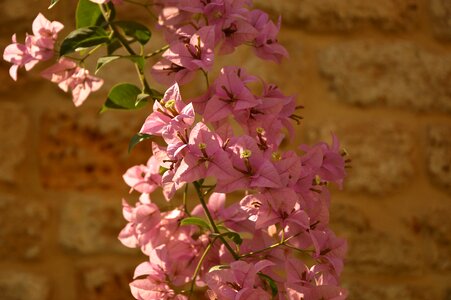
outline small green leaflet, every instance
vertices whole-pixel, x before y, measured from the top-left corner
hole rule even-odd
[[[214,238],[225,237],[227,237],[231,239],[235,244],[240,245],[241,245],[243,241],[239,234],[235,232],[231,231],[223,233],[220,234],[216,233],[211,233],[210,236]]]
[[[49,9],[53,8],[60,0],[51,0],[50,2],[50,6],[47,8]]]
[[[271,277],[260,272],[257,274],[259,275],[261,279],[263,279],[270,288],[272,293],[272,296],[275,297],[278,295],[278,288],[276,283]]]
[[[228,269],[231,267],[227,265],[217,265],[212,267],[211,267],[208,272],[216,271],[221,270]]]
[[[76,51],[81,48],[86,48],[98,45],[110,41],[107,32],[103,28],[99,27],[92,26],[90,27],[85,27],[77,29],[71,32],[63,41],[60,48],[59,54],[62,56]]]
[[[97,62],[95,73],[96,74],[98,73],[100,69],[109,63],[119,59],[127,59],[133,62],[142,70],[144,69],[145,60],[142,56],[136,55],[123,56],[119,55],[114,55],[110,56],[100,57]]]
[[[127,109],[125,110],[134,109],[138,109],[144,107],[147,103],[146,101],[142,101],[138,104],[136,104],[137,95],[141,94],[141,90],[133,84],[126,83],[122,83],[114,86],[110,91],[107,99],[102,108],[101,113],[109,109]]]
[[[115,51],[123,47],[122,46],[122,45],[118,39],[117,39],[114,35],[108,44],[107,47],[107,53],[108,55],[112,55]]]
[[[112,56],[100,57],[97,61],[97,63],[95,73],[96,74],[99,72],[102,67],[111,62],[121,58],[123,56],[115,55],[117,56]]]
[[[145,140],[152,138],[152,135],[150,135],[142,133],[136,133],[131,139],[129,143],[128,152],[130,153],[133,148],[138,144]]]
[[[132,21],[117,21],[113,24],[119,27],[123,30],[125,35],[134,39],[140,43],[142,45],[144,45],[150,40],[151,36],[151,32],[146,26],[136,22]]]
[[[210,227],[209,223],[205,220],[201,218],[197,217],[189,217],[182,219],[180,224],[183,225],[194,225],[198,226],[202,229],[209,230],[211,230]]]

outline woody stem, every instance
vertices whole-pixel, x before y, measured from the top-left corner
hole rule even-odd
[[[193,184],[195,188],[199,198],[199,200],[204,210],[207,217],[212,228],[215,233],[220,234],[220,233],[212,217],[207,205],[203,194],[201,189],[201,185],[199,182],[195,181]],[[235,260],[239,260],[241,258],[240,257],[233,249],[228,243],[223,236],[218,236],[221,241],[225,246],[230,253],[231,253]]]

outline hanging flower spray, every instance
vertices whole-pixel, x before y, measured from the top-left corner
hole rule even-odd
[[[332,134],[332,145],[322,142],[312,146],[300,145],[296,150],[284,151],[279,147],[283,140],[293,138],[295,133],[293,124],[301,121],[294,97],[285,95],[278,87],[248,73],[240,66],[224,66],[217,77],[210,82],[216,56],[232,53],[239,46],[252,47],[257,57],[278,63],[289,54],[277,40],[281,19],[274,23],[265,12],[254,8],[250,0],[156,0],[149,2],[134,0],[80,0],[76,12],[77,27],[56,47],[56,42],[63,25],[39,14],[33,23],[33,35],[27,35],[22,45],[13,34],[12,43],[4,51],[4,59],[12,64],[10,75],[16,81],[19,68],[31,69],[38,63],[58,56],[55,64],[42,72],[42,76],[72,95],[75,106],[79,106],[103,85],[103,80],[93,75],[84,67],[86,58],[102,48],[108,53],[97,60],[96,70],[119,59],[126,59],[135,65],[141,88],[125,82],[113,86],[102,109],[137,109],[153,102],[153,110],[144,122],[139,133],[131,139],[130,148],[146,139],[152,139],[152,153],[146,164],[130,167],[122,177],[132,190],[141,194],[135,206],[123,201],[123,214],[128,223],[118,236],[126,247],[139,248],[149,259],[137,266],[130,286],[132,295],[137,299],[194,299],[200,297],[208,299],[269,299],[338,300],[347,298],[347,291],[338,285],[347,246],[345,240],[337,237],[329,227],[329,182],[341,187],[349,160],[340,148],[337,137]],[[152,35],[149,29],[141,23],[116,19],[116,9],[120,9],[124,1],[148,11],[150,18],[156,18],[158,28],[163,34],[168,45],[147,55],[144,50]],[[203,95],[194,99],[185,99],[178,86],[189,84],[199,73],[205,78],[207,87]],[[163,94],[149,85],[146,61],[156,58],[158,62],[151,66],[150,73],[155,81],[169,87]],[[171,209],[164,210],[151,200],[161,190]],[[258,94],[250,88],[250,84],[262,86]],[[52,7],[60,0],[51,0]]]

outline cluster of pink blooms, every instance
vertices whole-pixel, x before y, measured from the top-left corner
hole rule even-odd
[[[332,144],[320,143],[313,146],[301,145],[298,151],[281,151],[280,146],[287,133],[294,136],[292,121],[297,121],[295,99],[282,93],[277,86],[263,82],[238,67],[224,67],[203,96],[187,101],[183,101],[178,84],[188,83],[198,70],[205,73],[212,69],[215,49],[221,54],[230,53],[240,44],[252,45],[259,57],[277,62],[288,53],[277,41],[280,21],[276,26],[263,11],[248,9],[249,1],[239,0],[159,0],[159,25],[164,31],[170,47],[151,71],[158,81],[171,85],[161,100],[154,103],[152,112],[143,124],[140,133],[161,137],[165,145],[153,143],[151,156],[146,165],[133,166],[123,176],[126,183],[142,195],[134,207],[124,201],[123,214],[128,223],[118,237],[127,247],[137,247],[150,258],[135,269],[135,279],[130,285],[133,296],[139,300],[162,299],[188,299],[193,286],[206,289],[208,299],[257,299],[338,300],[347,298],[347,291],[339,286],[339,279],[347,246],[346,241],[336,236],[328,227],[330,198],[327,184],[334,183],[340,186],[345,176],[346,159],[334,134]],[[195,187],[202,202],[204,196],[209,196],[208,202],[191,210],[182,205],[162,212],[151,199],[157,190],[162,190],[165,199],[172,203],[177,192],[189,186]],[[215,220],[211,227],[181,224],[187,216]],[[243,240],[220,239],[221,234],[239,233]],[[230,193],[241,201],[227,206],[225,196]],[[261,93],[254,94],[248,84],[261,82]],[[239,126],[231,126],[231,119]]]
[[[156,81],[169,86],[161,100],[154,102],[152,111],[139,132],[144,136],[158,137],[152,142],[152,155],[145,165],[137,165],[127,170],[123,177],[127,185],[140,194],[139,201],[133,206],[123,200],[123,215],[128,222],[118,237],[128,247],[139,248],[149,259],[136,268],[133,281],[130,285],[133,296],[139,300],[188,299],[200,291],[210,300],[263,300],[267,299],[314,300],[341,300],[347,298],[347,291],[340,286],[339,281],[347,246],[346,241],[337,237],[329,227],[330,183],[341,186],[346,174],[346,153],[341,149],[337,138],[332,134],[332,144],[322,142],[312,146],[302,145],[295,151],[282,151],[281,143],[295,135],[293,124],[301,119],[294,97],[285,95],[276,85],[267,83],[236,66],[225,66],[210,85],[209,74],[213,67],[215,55],[229,54],[242,44],[252,47],[258,57],[278,63],[289,54],[277,39],[281,21],[274,23],[265,12],[252,8],[250,0],[154,0],[153,5],[158,16],[158,24],[169,45],[151,71]],[[58,22],[50,22],[40,13],[33,23],[33,35],[27,35],[25,44],[18,44],[14,34],[12,43],[4,50],[4,59],[13,64],[10,70],[11,77],[16,80],[19,66],[29,70],[38,62],[53,58],[57,34],[64,26]],[[104,80],[92,76],[74,60],[61,56],[56,64],[42,72],[43,77],[57,84],[64,91],[71,92],[75,106],[81,105],[92,91],[99,90]],[[179,86],[187,83],[202,72],[209,86],[202,96],[183,101]],[[156,191],[162,191],[169,208],[163,209],[154,203]],[[119,5],[123,0],[90,0],[98,4]],[[184,193],[184,201],[179,206],[177,192]],[[194,197],[199,205],[193,207]]]
[[[45,61],[51,59],[54,54],[54,47],[58,32],[62,30],[64,26],[59,22],[55,21],[51,22],[45,18],[42,14],[39,14],[33,22],[32,27],[33,35],[26,35],[25,44],[17,43],[16,33],[12,37],[12,41],[13,43],[5,48],[3,58],[7,61],[13,64],[10,69],[10,76],[15,80],[17,80],[17,72],[19,67],[24,67],[27,71],[31,69],[40,61]]]
[[[256,55],[264,59],[280,62],[282,58],[288,56],[287,50],[278,43],[277,37],[280,27],[280,18],[277,25],[273,23],[265,12],[257,9],[249,10],[250,0],[159,0],[160,7],[158,23],[163,30],[170,47],[163,55],[163,59],[153,67],[152,73],[157,81],[166,84],[178,83],[184,84],[190,81],[197,70],[210,71],[214,62],[214,49],[219,46],[219,54],[228,54],[233,52],[236,47],[245,44],[254,47]]]
[[[13,64],[10,69],[10,76],[17,81],[17,72],[20,67],[24,67],[28,71],[32,69],[38,62],[50,60],[55,55],[55,44],[58,34],[64,27],[60,22],[47,20],[42,14],[38,14],[33,23],[32,27],[33,35],[26,35],[25,44],[17,43],[16,34],[12,36],[12,44],[8,45],[4,50],[3,59]],[[63,57],[56,64],[42,72],[43,77],[57,83],[60,88],[66,92],[71,91],[74,104],[79,107],[86,99],[90,93],[99,90],[104,80],[90,75],[88,70],[80,67],[73,61]]]

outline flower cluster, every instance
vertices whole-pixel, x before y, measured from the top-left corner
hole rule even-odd
[[[3,59],[13,64],[10,69],[10,76],[15,80],[17,80],[17,72],[19,67],[24,67],[27,71],[31,69],[40,61],[45,61],[51,59],[54,54],[54,47],[58,32],[62,30],[64,26],[59,22],[55,21],[51,22],[45,18],[42,14],[38,14],[38,15],[33,22],[32,27],[33,35],[26,35],[25,44],[17,43],[16,33],[12,37],[13,44],[6,47],[3,55]]]
[[[40,12],[33,22],[32,29],[34,35],[26,35],[25,44],[18,44],[15,33],[12,38],[13,44],[8,45],[4,50],[3,59],[13,64],[10,69],[10,76],[17,81],[17,72],[19,67],[24,67],[28,71],[34,67],[40,61],[45,61],[51,59],[55,53],[55,44],[58,34],[64,27],[60,22],[47,20]],[[103,84],[103,80],[90,75],[88,70],[78,66],[76,62],[67,58],[61,57],[56,64],[45,70],[40,74],[45,78],[52,82],[57,83],[60,88],[66,92],[71,91],[73,100],[75,106],[79,106],[84,102],[91,92],[98,91]]]
[[[349,161],[336,136],[332,134],[332,144],[321,142],[314,145],[300,145],[296,150],[283,150],[282,142],[295,136],[294,124],[301,121],[294,97],[285,95],[278,87],[246,72],[242,67],[224,66],[214,80],[210,80],[216,55],[230,54],[241,45],[251,46],[259,58],[278,63],[289,54],[276,38],[282,21],[273,22],[265,12],[252,8],[251,0],[154,0],[151,5],[135,1],[129,3],[153,9],[168,45],[148,55],[144,55],[144,46],[150,37],[150,30],[137,22],[115,21],[114,6],[123,0],[90,0],[87,7],[93,10],[89,26],[75,30],[63,41],[57,63],[42,72],[42,76],[72,95],[75,106],[81,105],[92,91],[100,89],[104,80],[90,75],[83,67],[85,59],[102,46],[107,46],[107,56],[98,60],[97,68],[120,58],[126,58],[135,64],[142,88],[127,83],[114,85],[104,106],[108,109],[137,109],[150,99],[154,100],[152,111],[143,124],[137,140],[152,138],[152,154],[146,163],[129,168],[122,177],[132,192],[141,194],[135,206],[123,201],[123,214],[128,223],[119,234],[120,241],[127,247],[138,248],[149,258],[135,269],[134,280],[130,285],[132,294],[137,300],[186,299],[202,294],[210,300],[275,299],[306,300],[341,300],[347,298],[347,291],[339,286],[347,244],[329,228],[330,183],[342,187]],[[40,13],[33,24],[33,36],[27,35],[26,44],[18,44],[14,35],[12,44],[5,49],[4,58],[13,64],[9,73],[16,80],[18,67],[30,69],[39,61],[53,57],[57,34],[63,27],[60,23],[47,21]],[[196,74],[204,74],[207,88],[201,96],[184,100],[180,87],[195,78]],[[150,87],[146,79],[145,60],[158,54],[162,56],[149,71],[157,81],[168,86],[163,96]],[[79,59],[64,55],[93,47]],[[164,208],[155,201],[160,190],[167,202]],[[130,55],[111,55],[122,46]]]
[[[216,0],[212,1],[196,0],[172,0],[170,1],[160,1],[159,23],[169,44],[169,49],[163,53],[163,59],[153,66],[152,72],[156,80],[164,84],[172,84],[176,81],[180,84],[188,83],[193,77],[195,71],[200,70],[204,72],[210,71],[214,62],[214,49],[219,46],[219,54],[228,54],[233,52],[236,47],[244,44],[252,46],[255,50],[256,55],[264,59],[280,62],[282,58],[288,56],[287,50],[278,43],[277,37],[280,27],[280,19],[276,25],[271,21],[266,13],[257,9],[250,9],[250,0]]]
[[[41,75],[52,82],[57,83],[62,90],[66,92],[71,91],[74,105],[79,107],[86,100],[90,93],[99,90],[103,84],[103,79],[90,75],[88,70],[80,67],[72,60],[62,57],[57,63],[43,71]]]
[[[234,0],[200,1],[160,1],[159,22],[170,45],[151,71],[158,81],[171,85],[160,101],[154,103],[152,112],[144,123],[139,133],[162,138],[164,145],[153,143],[153,153],[146,165],[133,166],[124,175],[125,182],[142,196],[134,208],[124,202],[124,215],[128,222],[118,238],[128,247],[139,247],[150,259],[136,268],[135,279],[130,286],[136,299],[188,299],[195,288],[207,287],[206,295],[210,299],[272,299],[276,295],[281,299],[345,299],[348,292],[339,286],[339,279],[347,246],[346,241],[337,237],[329,227],[329,182],[340,186],[345,176],[346,154],[340,150],[338,139],[333,135],[331,145],[323,142],[313,146],[301,145],[298,151],[281,151],[280,146],[285,137],[294,135],[293,121],[300,122],[294,97],[284,95],[278,87],[248,74],[244,69],[232,66],[224,67],[204,95],[187,101],[183,101],[178,84],[190,82],[196,70],[206,74],[213,67],[215,48],[221,54],[229,53],[242,44],[252,45],[259,57],[277,61],[288,54],[277,41],[280,19],[276,26],[261,10],[250,10],[248,1]],[[190,211],[185,204],[164,212],[159,211],[151,199],[156,191],[161,189],[166,200],[173,204],[177,191],[184,190],[184,198],[189,197],[188,186],[193,186],[201,203]],[[226,195],[232,193],[241,200],[226,207]],[[250,87],[251,83],[261,83],[261,93],[255,94]]]

